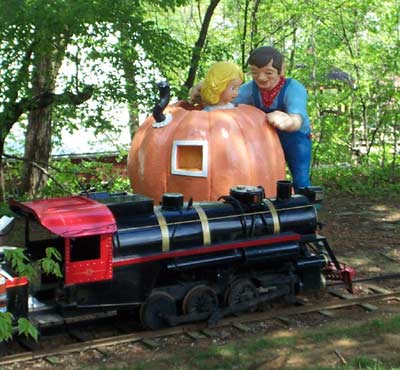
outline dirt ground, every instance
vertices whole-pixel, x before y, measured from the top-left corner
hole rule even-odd
[[[326,237],[339,260],[355,268],[357,272],[356,278],[360,278],[376,276],[381,274],[400,273],[400,199],[391,199],[379,200],[360,198],[353,196],[328,196],[324,201],[323,206],[319,213],[319,219],[324,225],[320,233]],[[319,364],[329,366],[335,366],[346,362],[345,358],[363,355],[376,359],[384,359],[389,363],[396,362],[399,370],[400,334],[388,334],[383,337],[371,335],[364,343],[355,343],[349,340],[342,340],[332,343],[331,349],[315,347],[311,348],[306,345],[299,352],[297,359],[291,358],[291,366],[309,366]],[[389,317],[395,312],[399,314],[398,308],[393,307],[393,311],[388,307],[388,312],[377,311],[368,315],[362,315],[361,320],[367,320],[385,318]],[[346,320],[341,323],[340,320],[332,325],[345,327],[360,321],[360,317],[356,310],[353,316],[346,316]],[[399,280],[388,280],[381,283],[388,289],[399,289]],[[283,361],[282,355],[277,358]]]
[[[321,233],[328,238],[329,243],[340,261],[348,264],[357,269],[357,277],[366,277],[391,273],[400,273],[400,201],[391,199],[381,200],[368,199],[351,196],[338,196],[328,195],[319,213],[319,221],[324,224]],[[278,349],[265,362],[262,352],[256,355],[253,363],[247,368],[255,370],[309,368],[319,365],[333,368],[339,365],[344,365],[355,356],[367,356],[374,359],[385,359],[390,363],[400,366],[400,333],[390,333],[383,336],[370,336],[362,343],[343,338],[319,345],[305,341],[296,343],[296,350]],[[167,356],[184,357],[187,350],[192,348],[205,349],[209,344],[198,341],[177,343],[175,339],[170,343],[166,342],[164,347],[154,351],[143,348],[135,344],[130,344],[122,348],[106,350],[114,353],[106,362],[101,355],[98,359],[93,352],[70,355],[62,359],[59,365],[50,365],[44,362],[29,364],[27,368],[50,368],[79,369],[120,368],[144,361],[150,364],[142,369],[153,369],[152,362],[154,358],[163,358]],[[248,340],[255,335],[276,337],[288,335],[292,337],[317,327],[333,325],[345,328],[359,322],[376,318],[388,318],[400,312],[400,303],[385,311],[378,310],[367,315],[359,315],[359,311],[355,310],[353,315],[345,315],[345,318],[332,321],[319,322],[307,317],[298,327],[288,329],[283,326],[263,333],[259,331],[238,337],[229,337],[221,344],[238,343]],[[398,280],[389,280],[385,282],[387,288],[398,288]],[[186,367],[168,367],[164,369],[200,369],[196,366]],[[210,364],[210,369],[220,369]],[[233,366],[232,370],[242,368]],[[15,369],[25,368],[18,365]]]
[[[380,200],[369,199],[352,196],[331,196],[327,195],[319,215],[320,221],[324,224],[321,233],[327,237],[338,258],[356,268],[358,277],[362,277],[393,272],[400,272],[400,201],[392,199]]]

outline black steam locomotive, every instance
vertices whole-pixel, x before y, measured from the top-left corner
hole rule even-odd
[[[320,200],[321,192],[319,188],[304,189],[306,195],[292,195],[290,184],[282,181],[278,186],[276,199],[266,199],[262,187],[238,186],[231,189],[229,196],[221,197],[217,202],[184,202],[182,193],[165,193],[160,205],[155,205],[152,199],[136,194],[85,193],[79,196],[22,202],[10,201],[11,209],[26,218],[25,245],[27,255],[34,261],[44,258],[47,247],[56,248],[62,256],[63,279],[43,274],[40,283],[30,287],[30,294],[35,300],[51,302],[60,312],[87,310],[115,310],[123,312],[139,311],[143,326],[153,329],[199,320],[217,318],[230,313],[255,309],[262,303],[282,298],[291,300],[300,292],[317,291],[324,287],[325,277],[346,280],[349,285],[354,271],[342,267],[336,259],[325,238],[317,233],[319,226],[315,204]],[[27,280],[13,279],[13,270],[3,261],[0,272],[9,277],[8,301],[7,308],[16,317],[29,315]]]

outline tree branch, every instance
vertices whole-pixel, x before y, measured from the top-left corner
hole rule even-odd
[[[19,89],[20,90],[24,80],[29,73],[29,69],[31,62],[33,52],[33,48],[35,44],[35,43],[29,46],[25,53],[24,57],[22,59],[20,68],[17,72],[16,76],[5,95],[7,98],[5,103],[4,101],[4,106],[3,113],[0,113],[0,136],[1,140],[5,139],[12,127],[22,113],[18,117],[16,120],[10,119],[8,118],[13,115],[15,102],[18,98]]]
[[[196,42],[192,52],[192,55],[190,63],[190,67],[187,79],[183,85],[187,93],[193,85],[195,79],[202,50],[204,46],[209,26],[211,19],[215,9],[221,0],[211,0],[204,17],[198,39]]]
[[[56,94],[48,92],[45,92],[34,97],[21,99],[19,102],[10,104],[0,116],[0,122],[4,122],[5,127],[11,127],[20,117],[24,113],[33,110],[45,108],[51,105],[63,105],[67,104],[72,105],[79,105],[88,100],[93,96],[94,87],[90,85],[86,85],[82,91],[74,95],[72,92],[66,91],[60,94]]]
[[[18,104],[18,109],[24,112],[39,109],[45,108],[52,104],[57,105],[79,105],[91,98],[93,91],[93,86],[87,85],[82,91],[76,94],[66,91],[60,94],[56,94],[48,92],[42,93],[30,99],[22,99]]]
[[[13,159],[31,163],[32,165],[38,169],[43,173],[49,178],[54,181],[54,183],[60,187],[63,191],[70,193],[70,190],[66,188],[63,184],[59,182],[38,162],[29,159],[25,157],[20,157],[12,155],[4,154],[3,153],[3,157],[9,159]],[[50,167],[54,170],[55,170],[59,172],[62,172],[51,166]]]

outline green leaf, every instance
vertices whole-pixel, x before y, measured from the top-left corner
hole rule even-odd
[[[62,258],[61,255],[57,249],[53,247],[49,247],[47,248],[46,249],[46,257],[50,259],[54,258],[57,261],[61,261]]]
[[[38,339],[38,331],[36,327],[27,319],[21,317],[18,321],[18,331],[20,335],[23,334],[27,337],[32,337],[36,342]]]
[[[13,317],[11,313],[7,312],[6,313],[0,312],[0,342],[5,341],[12,338],[12,323]]]
[[[61,270],[58,261],[61,261],[61,255],[57,250],[57,249],[52,247],[48,247],[47,249],[46,247],[46,257],[40,260],[40,265],[43,271],[47,274],[52,274],[59,278],[63,277],[62,276]]]

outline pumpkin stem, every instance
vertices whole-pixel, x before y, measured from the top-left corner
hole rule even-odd
[[[163,113],[164,110],[168,104],[170,99],[170,86],[168,82],[166,81],[162,81],[157,84],[159,91],[160,100],[157,102],[153,109],[153,116],[156,121],[156,122],[160,122],[164,121],[166,117]]]

